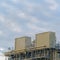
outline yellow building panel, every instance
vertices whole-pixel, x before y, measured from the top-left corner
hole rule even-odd
[[[36,42],[35,47],[42,47],[40,48],[44,47],[48,48],[53,47],[55,46],[56,40],[55,33],[53,32],[46,32],[42,33],[36,34]]]
[[[31,38],[29,37],[22,37],[20,38],[16,38],[15,41],[15,50],[21,50],[25,49],[31,45]]]
[[[25,38],[16,38],[15,41],[15,48],[16,50],[25,49]]]

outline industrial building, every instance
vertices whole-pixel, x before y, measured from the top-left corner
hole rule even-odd
[[[4,53],[0,51],[0,60],[8,60],[8,57],[4,55]]]
[[[8,56],[10,58],[7,60],[60,60],[60,49],[55,47],[56,45],[56,39],[55,32],[45,32],[37,34],[36,33],[35,41],[34,39],[32,43],[31,38],[32,37],[26,37],[28,36],[17,38],[15,40],[15,50],[10,51],[5,53],[5,56]]]

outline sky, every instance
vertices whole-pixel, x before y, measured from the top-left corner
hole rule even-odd
[[[15,38],[23,36],[31,36],[32,38],[32,40],[35,36],[35,34],[48,31],[52,31],[56,33],[56,39],[58,43],[60,40],[60,0],[0,0],[0,50],[7,50],[9,46],[10,47],[12,48],[14,45]]]

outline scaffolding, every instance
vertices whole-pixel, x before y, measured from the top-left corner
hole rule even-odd
[[[59,60],[60,58],[60,49],[50,48],[45,48],[41,49],[35,48],[31,48],[29,49],[24,50],[20,51],[22,50],[18,51],[12,51],[5,54],[7,56],[9,56],[9,60],[57,60],[58,59]],[[58,57],[58,55],[59,55],[59,56]]]

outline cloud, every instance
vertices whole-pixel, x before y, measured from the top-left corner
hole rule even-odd
[[[3,2],[2,1],[1,6],[5,8],[9,8],[10,6],[7,2]]]
[[[0,4],[2,8],[4,8],[6,12],[10,12],[11,13],[12,11],[11,10],[15,9],[15,6],[8,3],[7,3],[7,1],[5,1]],[[11,12],[10,12],[11,11]]]
[[[49,7],[50,10],[56,10],[58,6],[57,2],[54,0],[45,0],[46,2],[50,4]]]
[[[2,3],[0,2],[1,3],[0,6],[0,22],[2,26],[1,25],[2,30],[1,28],[0,31],[0,35],[6,34],[5,33],[4,31],[6,31],[7,33],[11,33],[11,32],[15,34],[10,35],[13,37],[11,39],[12,41],[14,37],[20,36],[26,34],[26,35],[30,35],[30,36],[38,32],[43,32],[51,30],[51,31],[55,30],[57,32],[59,28],[58,27],[60,26],[55,24],[55,26],[53,26],[55,21],[56,21],[58,25],[59,20],[58,22],[59,18],[57,16],[60,14],[58,14],[56,9],[57,9],[59,5],[58,6],[58,2],[55,2],[58,0],[42,0],[44,1],[38,0],[40,1],[32,0],[34,1],[30,0],[9,0],[11,1],[7,0],[6,1],[2,1]],[[9,42],[7,40],[11,40],[9,39],[10,37],[10,36],[9,34],[7,38],[6,38],[6,42]],[[56,13],[56,16],[54,19],[53,15],[55,15]],[[3,45],[8,46],[6,44]],[[2,28],[3,29],[5,30],[3,31]],[[21,34],[22,35],[19,34],[20,32]],[[59,32],[58,33],[59,35]],[[4,39],[5,41],[5,38]],[[12,43],[11,44],[12,46]]]
[[[22,12],[17,13],[17,16],[21,18],[26,19],[28,18],[26,13],[25,13],[21,11]]]
[[[27,2],[25,2],[25,6],[26,6],[28,11],[31,12],[32,12],[34,7],[35,7],[37,6],[33,3]]]
[[[14,3],[18,3],[20,1],[18,0],[10,0]]]
[[[0,32],[0,36],[4,35],[4,33],[1,29]]]
[[[27,0],[10,0],[14,3],[22,3],[22,4]]]
[[[30,21],[32,23],[39,23],[39,19],[38,19],[35,17],[31,16]]]
[[[4,21],[4,16],[0,15],[0,22],[4,22],[5,20]]]
[[[33,2],[28,1],[30,0],[15,0],[17,1],[18,1],[19,6],[21,6],[22,5],[22,8],[28,12],[34,12],[34,9],[40,10],[41,7],[40,4]],[[13,0],[13,1],[14,1],[14,0]],[[20,4],[21,4],[21,5],[20,5]]]
[[[28,23],[27,25],[29,29],[31,29],[33,31],[47,31],[48,29],[40,27],[39,26],[34,24]]]
[[[16,23],[10,20],[7,20],[9,19],[4,16],[0,16],[0,20],[2,24],[3,23],[5,27],[6,27],[12,31],[15,32],[19,33],[17,32],[22,32],[22,30],[20,26]],[[0,35],[3,34],[2,30],[1,32],[0,30]]]
[[[51,10],[56,10],[58,6],[56,3],[52,5],[49,7]]]
[[[25,6],[27,11],[30,12],[34,12],[36,10],[40,10],[41,6],[40,4],[32,2],[26,1],[24,2],[24,6]]]
[[[17,33],[22,32],[22,30],[20,26],[18,24],[11,21],[8,21],[5,23],[7,28],[8,28],[12,31]]]
[[[0,48],[0,51],[4,51],[5,49],[4,48]]]
[[[32,23],[39,23],[39,19],[34,16],[32,16],[25,12],[20,11],[16,13],[17,17],[20,18],[21,18],[28,21]]]

